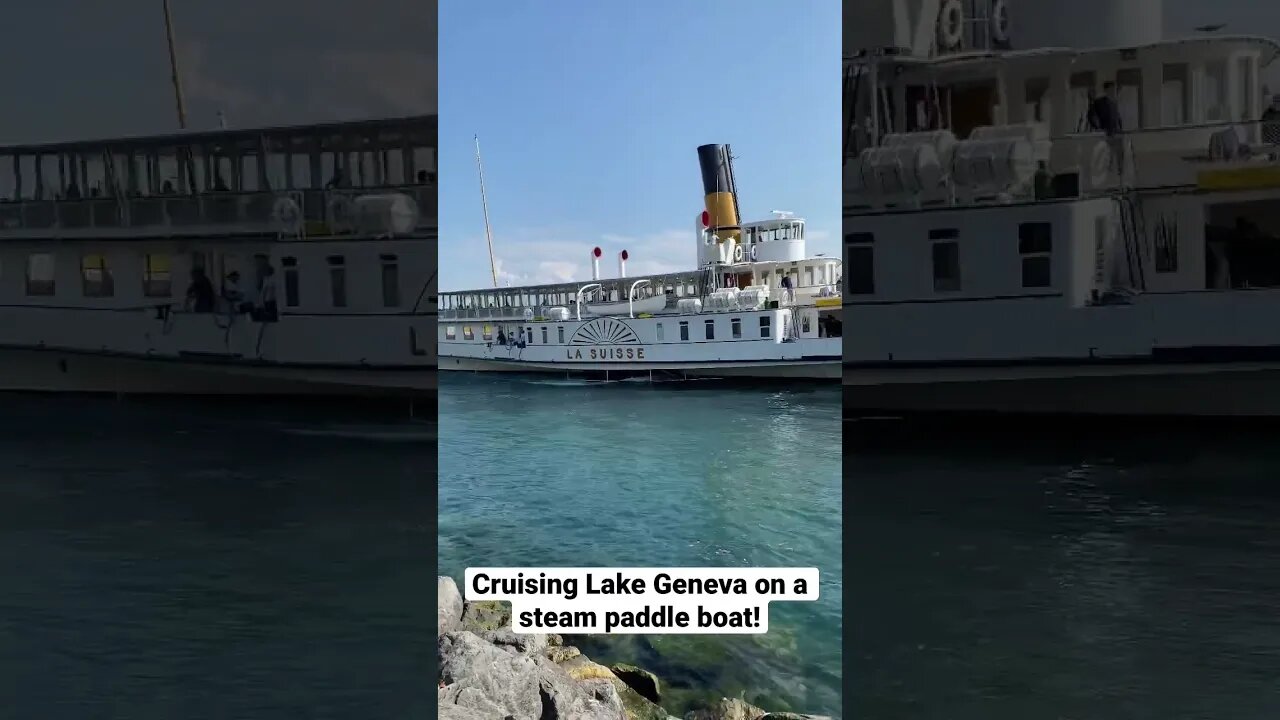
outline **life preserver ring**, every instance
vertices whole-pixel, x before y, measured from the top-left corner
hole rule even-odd
[[[954,48],[959,45],[963,37],[965,17],[962,3],[958,0],[946,0],[939,11],[938,22],[939,40],[944,48]]]
[[[741,262],[743,259],[743,249],[741,245],[736,245],[734,249],[734,258],[735,262]]]
[[[750,250],[750,258],[753,263],[757,260],[757,246],[754,244],[752,244]]]
[[[291,198],[287,196],[282,196],[277,199],[273,207],[272,214],[274,221],[286,231],[292,231],[296,229],[301,221],[301,211],[297,203]]]
[[[342,222],[346,220],[350,217],[353,204],[347,196],[343,195],[336,195],[331,198],[328,204],[328,209],[330,220],[336,222]]]
[[[991,17],[991,30],[992,38],[998,43],[1003,45],[1009,43],[1010,29],[1009,10],[1007,0],[995,0]]]

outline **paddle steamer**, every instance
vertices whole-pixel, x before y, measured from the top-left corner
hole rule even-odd
[[[412,396],[435,392],[436,351],[429,334],[435,323],[436,232],[436,119],[434,115],[360,122],[204,132],[0,148],[0,389],[60,392],[265,395]]]
[[[700,378],[804,378],[837,380],[840,370],[840,259],[806,255],[804,220],[781,212],[771,220],[741,224],[729,146],[709,145],[698,148],[705,195],[705,209],[695,223],[697,266],[686,272],[636,277],[626,276],[627,249],[619,251],[617,278],[600,278],[601,247],[591,250],[592,280],[587,282],[449,292],[441,294],[438,339],[442,370],[500,372],[555,373],[570,377],[661,380]]]
[[[1280,415],[1280,146],[1260,77],[1280,49],[1268,38],[1228,35],[1212,27],[1185,39],[1166,39],[1159,0],[1078,0],[1072,3],[896,1],[873,39],[846,27],[845,93],[844,263],[851,268],[843,288],[843,309],[854,330],[844,334],[844,398],[849,411],[870,415],[944,411],[1199,416]]]

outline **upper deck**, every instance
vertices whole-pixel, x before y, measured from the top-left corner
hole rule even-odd
[[[354,199],[362,195],[403,194],[416,204],[415,232],[434,233],[436,226],[437,116],[426,116],[286,127],[189,132],[168,135],[0,147],[0,240],[254,235],[317,236],[361,235],[360,222],[352,215]]]
[[[863,157],[904,135],[945,130],[957,142],[984,141],[992,152],[991,140],[1026,134],[1025,151],[1008,142],[996,151],[1021,151],[1020,168],[996,167],[997,171],[1017,176],[1013,194],[1044,195],[1032,187],[1031,175],[1041,170],[1052,197],[1084,197],[1117,191],[1180,187],[1221,188],[1251,174],[1256,188],[1260,167],[1276,165],[1275,142],[1280,133],[1274,111],[1268,112],[1259,75],[1280,51],[1276,43],[1260,37],[1208,35],[1131,47],[1095,48],[1046,48],[1001,52],[969,52],[930,58],[867,53],[845,58],[845,206],[875,209],[902,204],[882,196]],[[1090,97],[1106,92],[1109,85],[1121,128],[1110,136],[1089,127]],[[945,181],[956,174],[950,159],[963,154],[957,145],[955,156],[940,148],[936,164]],[[1275,185],[1280,166],[1261,171]],[[960,169],[985,171],[984,167],[968,166]]]

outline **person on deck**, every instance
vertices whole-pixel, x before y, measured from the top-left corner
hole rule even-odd
[[[191,281],[186,292],[186,299],[187,309],[196,313],[210,313],[214,311],[215,295],[212,284],[202,268],[191,269]]]
[[[233,271],[226,276],[223,283],[222,295],[227,304],[230,313],[238,314],[252,310],[252,304],[245,301],[245,296],[239,285],[240,277],[239,271]]]
[[[263,269],[263,276],[259,292],[258,302],[254,314],[254,319],[260,322],[276,322],[278,318],[278,310],[277,293],[274,267],[268,263]]]
[[[1123,175],[1124,169],[1124,148],[1121,134],[1123,130],[1119,108],[1114,98],[1115,84],[1107,81],[1103,86],[1103,94],[1092,99],[1089,111],[1089,122],[1092,129],[1106,134],[1108,144],[1111,150],[1113,167],[1119,175]]]

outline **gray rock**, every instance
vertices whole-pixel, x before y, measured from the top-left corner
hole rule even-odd
[[[438,610],[437,636],[454,631],[459,627],[463,612],[463,601],[456,584],[452,578],[447,576],[438,576],[437,598]]]
[[[461,628],[475,632],[511,629],[511,609],[508,603],[500,601],[473,601],[464,604],[461,620]]]
[[[438,692],[440,707],[455,705],[486,714],[494,719],[511,716],[517,720],[540,720],[546,716],[562,720],[626,720],[618,693],[601,690],[598,684],[577,683],[556,665],[543,657],[526,655],[497,647],[471,632],[460,631],[440,636],[438,643],[441,687]]]
[[[476,710],[472,708],[461,706],[441,703],[438,710],[438,720],[494,720],[502,716],[497,716]]]
[[[710,708],[696,710],[686,713],[684,720],[758,720],[766,714],[764,710],[736,698],[723,698]]]
[[[620,680],[633,689],[640,695],[656,704],[661,702],[659,679],[651,672],[632,665],[619,663],[611,666],[611,670]]]
[[[481,631],[477,634],[485,640],[497,646],[527,655],[531,655],[541,653],[548,648],[548,637],[543,634],[518,634],[509,629],[498,629],[500,630]]]
[[[581,651],[575,646],[553,646],[546,648],[543,655],[553,662],[559,664],[581,656]]]

